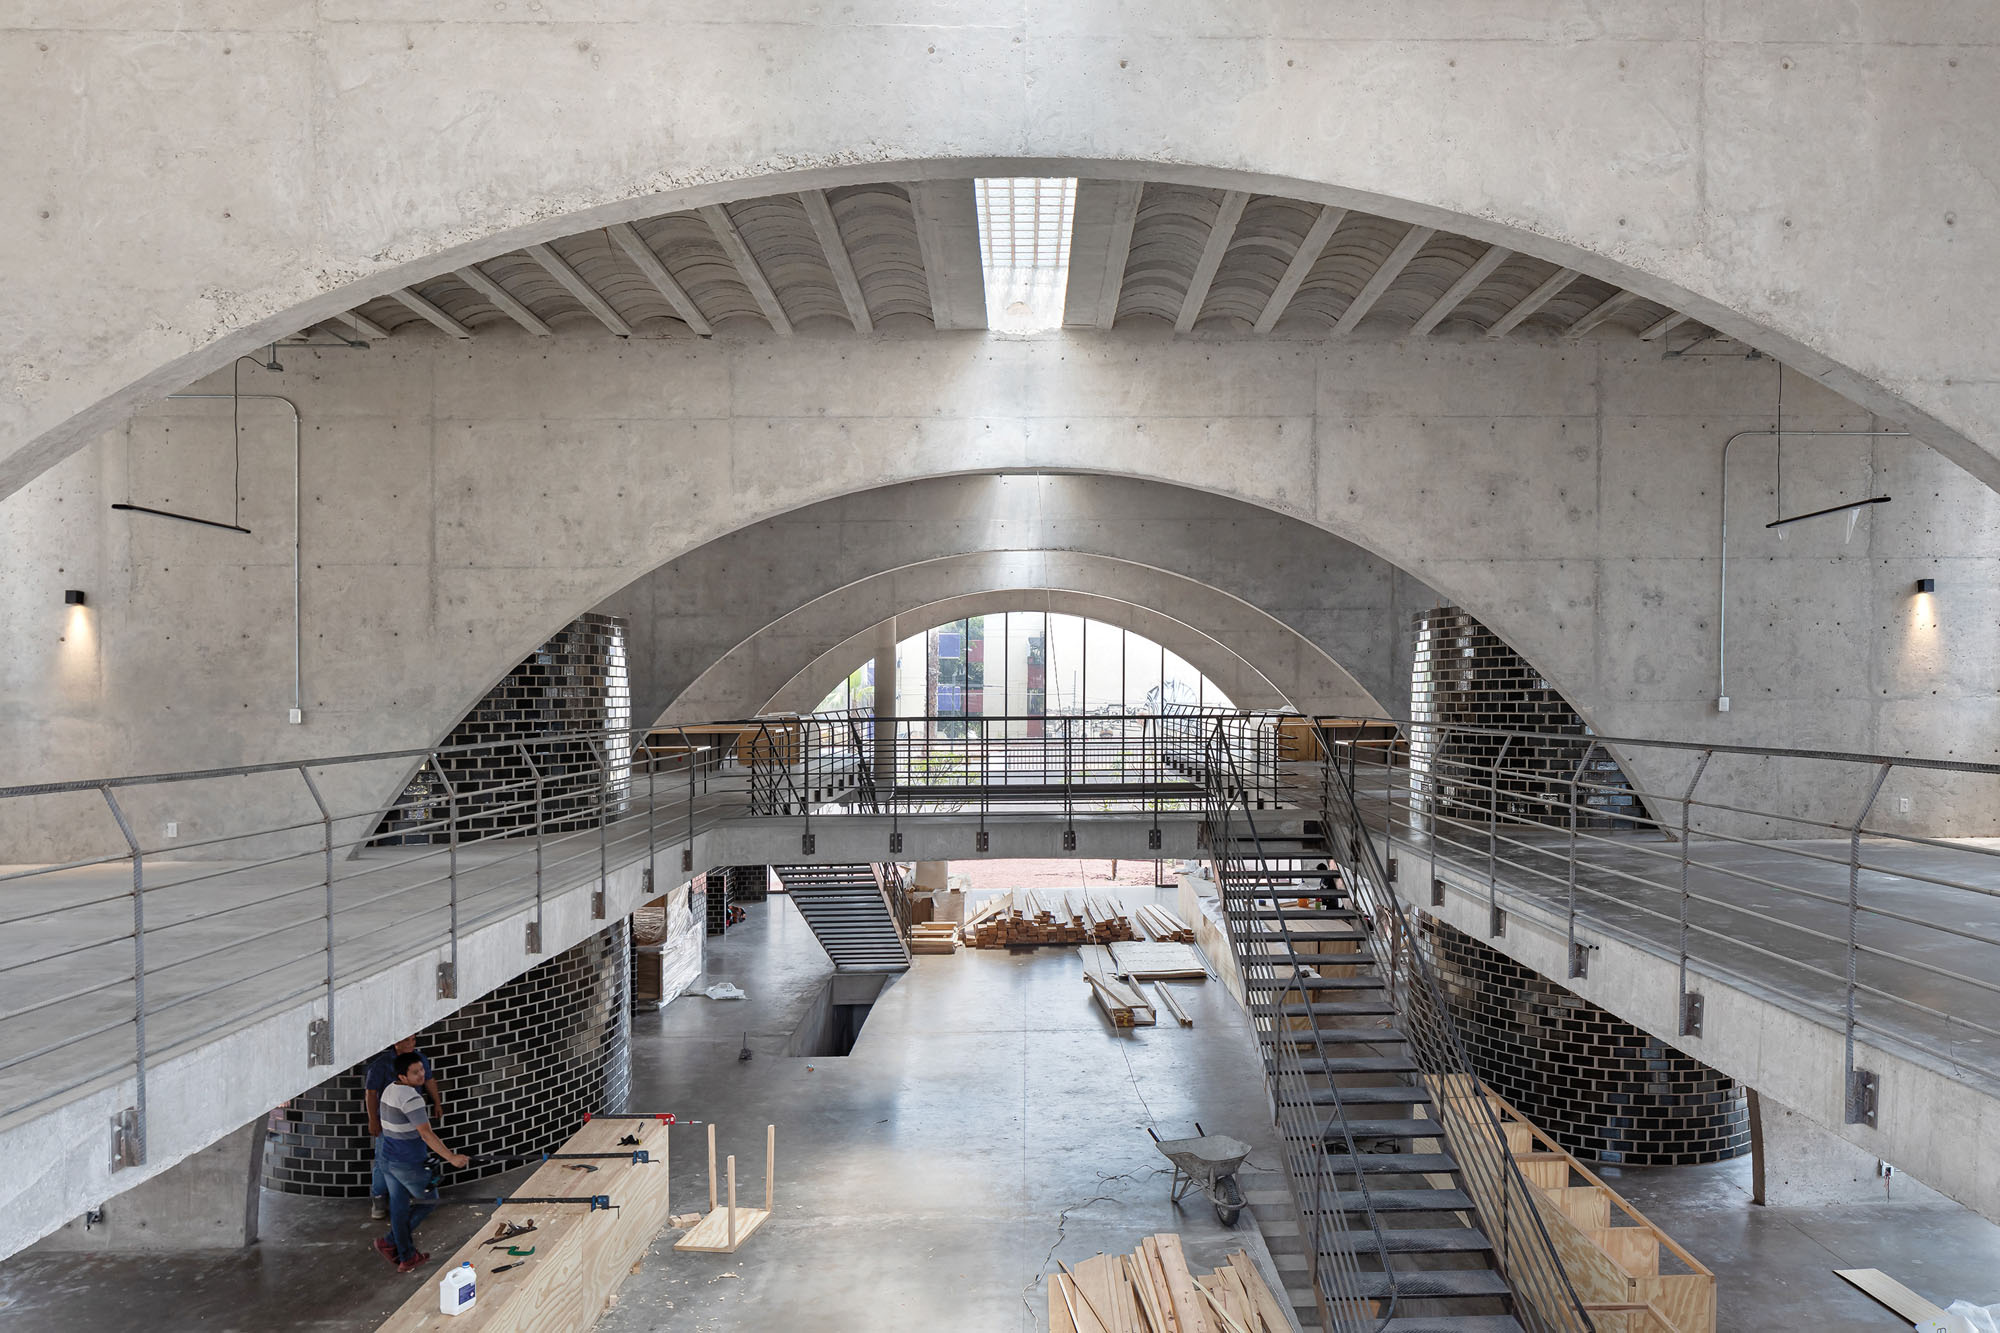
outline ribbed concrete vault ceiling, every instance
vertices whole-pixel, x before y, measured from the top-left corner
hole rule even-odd
[[[666,337],[722,333],[982,327],[983,315],[968,316],[962,293],[980,284],[974,194],[969,181],[866,185],[749,199],[583,232],[435,276],[365,305],[329,328],[345,336],[385,337],[430,324],[459,339],[515,324],[537,334]],[[1094,328],[1164,326],[1201,333],[1559,338],[1594,335],[1667,340],[1679,349],[1715,336],[1700,323],[1608,283],[1476,240],[1384,217],[1281,197],[1170,184],[1084,180],[1079,183],[1065,324]]]

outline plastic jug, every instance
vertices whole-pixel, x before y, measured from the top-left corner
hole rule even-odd
[[[441,1312],[448,1315],[458,1315],[469,1311],[474,1307],[476,1271],[469,1262],[464,1262],[455,1268],[449,1268],[441,1275],[438,1285]]]

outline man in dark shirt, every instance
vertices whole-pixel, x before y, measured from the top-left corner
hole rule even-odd
[[[382,1052],[370,1063],[365,1072],[365,1103],[374,1159],[371,1178],[371,1217],[379,1219],[388,1217],[388,1186],[382,1166],[382,1131],[380,1117],[380,1096],[395,1080],[394,1061],[397,1056],[415,1053],[422,1063],[423,1078],[422,1092],[430,1107],[430,1120],[433,1125],[440,1123],[442,1114],[441,1094],[428,1058],[417,1049],[415,1036],[410,1036],[399,1041],[391,1048]]]

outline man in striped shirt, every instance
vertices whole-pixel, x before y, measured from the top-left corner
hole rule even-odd
[[[413,1231],[438,1203],[426,1161],[431,1151],[456,1168],[467,1166],[469,1159],[446,1146],[430,1125],[429,1111],[422,1090],[428,1071],[422,1056],[412,1051],[394,1055],[394,1080],[382,1093],[378,1104],[382,1135],[378,1157],[387,1180],[391,1229],[388,1235],[375,1241],[376,1248],[403,1273],[413,1272],[430,1258],[414,1246]]]

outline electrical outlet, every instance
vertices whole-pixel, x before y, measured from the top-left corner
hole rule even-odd
[[[1898,800],[1898,812],[1902,814],[1907,814],[1911,813],[1912,807],[1912,800],[1908,797],[1900,797]]]
[[[174,821],[169,821],[164,824],[164,836],[168,838],[178,838],[178,822]]]

